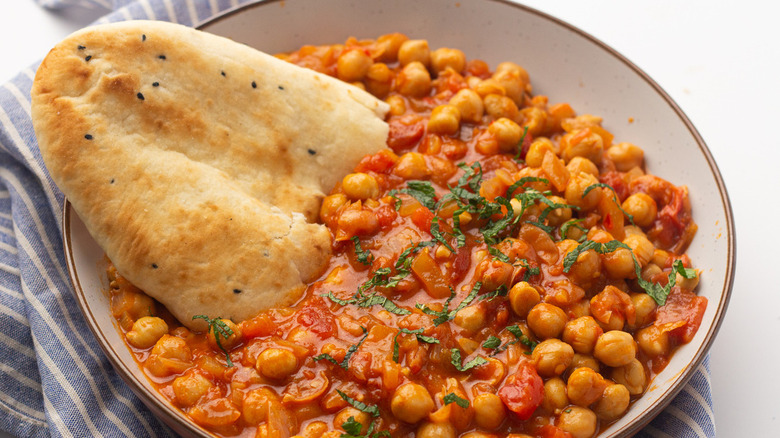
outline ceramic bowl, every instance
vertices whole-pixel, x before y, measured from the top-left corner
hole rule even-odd
[[[693,340],[679,349],[663,372],[657,375],[645,395],[632,405],[626,415],[599,434],[604,437],[632,435],[649,422],[676,396],[705,356],[723,318],[731,290],[735,263],[735,240],[732,213],[723,181],[707,146],[682,111],[654,81],[619,53],[587,34],[555,18],[515,3],[491,0],[399,0],[395,1],[313,0],[262,1],[230,11],[203,24],[199,28],[271,53],[291,51],[305,44],[326,44],[343,42],[347,37],[372,38],[385,33],[401,32],[413,38],[427,39],[432,47],[452,47],[462,49],[469,59],[480,58],[494,68],[499,61],[514,61],[529,71],[535,94],[548,95],[551,102],[569,102],[578,114],[592,113],[604,117],[604,126],[615,134],[616,141],[630,141],[644,149],[648,171],[690,189],[694,218],[700,228],[687,253],[702,272],[698,294],[710,300],[700,329]],[[75,213],[66,205],[63,224],[69,268],[82,310],[101,345],[119,373],[149,407],[179,433],[185,436],[210,436],[157,394],[137,365],[117,331],[110,314],[102,252]]]

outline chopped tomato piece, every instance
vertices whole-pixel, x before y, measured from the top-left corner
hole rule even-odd
[[[313,299],[299,311],[296,319],[302,326],[306,327],[312,332],[316,334],[322,339],[328,338],[336,334],[336,327],[332,319],[332,313],[327,310],[325,303],[320,297]]]
[[[665,305],[658,308],[655,325],[659,326],[680,321],[685,321],[684,325],[669,332],[671,337],[681,343],[686,343],[690,342],[698,330],[704,315],[708,303],[707,299],[676,287],[674,287],[667,300]]]
[[[413,223],[421,230],[428,232],[430,232],[431,227],[431,223],[434,216],[432,212],[428,209],[422,206],[412,212],[411,217]]]
[[[512,375],[507,378],[504,384],[498,392],[499,396],[507,408],[516,414],[519,419],[526,420],[530,418],[538,407],[542,402],[544,397],[544,385],[543,381],[535,369],[529,362],[520,365],[519,369]]]
[[[542,438],[572,438],[573,436],[572,434],[561,429],[555,426],[549,424],[544,426],[538,430],[537,435]]]
[[[389,121],[389,129],[388,146],[395,151],[408,149],[415,145],[422,137],[425,131],[425,123],[423,119],[417,116],[408,115],[398,118],[394,118]]]

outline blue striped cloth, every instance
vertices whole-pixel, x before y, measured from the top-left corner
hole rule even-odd
[[[71,437],[176,436],[148,411],[117,375],[97,344],[78,309],[67,274],[60,231],[63,196],[50,179],[39,153],[30,118],[30,91],[35,70],[35,66],[25,69],[11,81],[0,86],[0,429],[20,437],[57,436]],[[166,20],[191,25],[248,0],[36,0],[43,6],[51,8],[78,6],[101,7],[114,11],[98,21],[107,22],[135,19]],[[674,402],[639,435],[659,437],[715,437],[715,429],[712,408],[709,363],[706,359]]]

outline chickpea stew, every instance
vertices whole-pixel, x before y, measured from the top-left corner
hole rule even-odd
[[[112,310],[137,361],[162,395],[197,424],[218,436],[265,437],[592,437],[627,411],[679,346],[692,340],[701,322],[708,300],[695,294],[699,276],[685,252],[696,231],[687,189],[644,172],[644,151],[634,144],[616,141],[597,115],[578,115],[568,103],[550,104],[546,96],[534,95],[528,73],[516,63],[503,62],[492,71],[486,63],[451,48],[430,48],[427,41],[390,33],[373,40],[348,39],[344,44],[305,47],[278,57],[359,86],[390,104],[388,148],[365,158],[322,202],[320,219],[333,234],[333,255],[325,275],[311,284],[295,307],[273,309],[238,323],[212,315],[198,315],[209,324],[208,334],[190,331],[109,265]]]

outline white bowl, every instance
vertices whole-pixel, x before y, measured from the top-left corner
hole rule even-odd
[[[204,30],[234,39],[269,53],[291,51],[305,44],[329,44],[343,42],[347,37],[370,38],[389,32],[401,32],[411,37],[427,39],[433,49],[444,46],[462,49],[469,59],[478,58],[488,62],[493,69],[500,61],[515,61],[529,71],[535,94],[548,95],[551,102],[568,102],[580,114],[590,113],[604,117],[604,125],[620,141],[631,141],[644,149],[648,171],[690,189],[694,219],[700,228],[688,251],[695,267],[703,270],[698,293],[709,301],[700,329],[692,341],[679,349],[663,372],[656,376],[645,395],[633,404],[625,416],[600,433],[602,437],[625,436],[635,433],[659,413],[683,387],[705,355],[722,321],[732,288],[736,253],[733,217],[725,187],[712,156],[694,127],[670,97],[648,76],[620,54],[584,32],[543,13],[510,2],[490,0],[399,0],[395,1],[313,0],[287,0],[283,1],[262,1],[230,11],[199,26]],[[116,369],[150,409],[183,436],[211,436],[193,423],[160,396],[141,372],[121,337],[110,314],[102,250],[98,247],[67,203],[64,212],[64,236],[69,269],[84,316]]]

